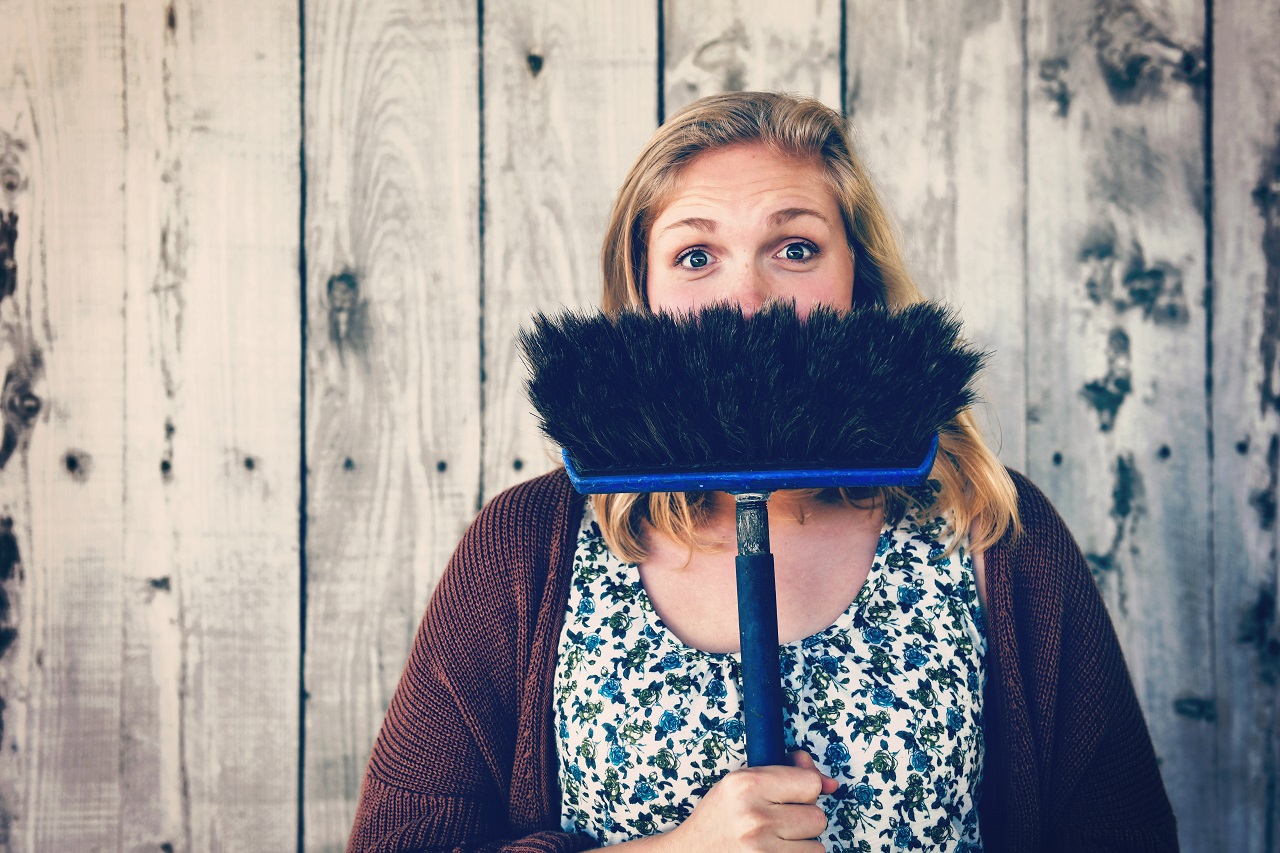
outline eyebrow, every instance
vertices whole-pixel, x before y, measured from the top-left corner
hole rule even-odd
[[[797,218],[805,216],[812,216],[829,225],[825,216],[816,210],[806,208],[792,207],[776,211],[768,216],[768,224],[772,227],[776,227],[787,223]]]
[[[798,218],[806,216],[814,217],[829,225],[827,218],[819,211],[807,208],[795,207],[780,209],[769,215],[767,222],[769,227],[778,227]],[[676,228],[687,227],[712,233],[717,231],[717,223],[713,220],[701,217],[686,217],[663,228],[659,235],[664,234]]]
[[[717,224],[714,220],[698,217],[687,217],[671,224],[662,229],[660,234],[664,234],[674,229],[682,227],[688,227],[712,233],[715,233],[717,229]]]

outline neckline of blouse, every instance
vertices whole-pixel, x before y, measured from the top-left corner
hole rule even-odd
[[[644,586],[637,563],[624,560],[611,550],[601,535],[590,501],[585,501],[583,526],[596,525],[589,534],[600,539],[599,545],[613,563],[625,570],[627,580],[636,592],[636,603],[646,626],[665,644],[687,661],[696,659],[741,665],[741,651],[715,652],[698,648],[685,643],[663,621],[654,607]],[[886,535],[892,535],[897,528],[907,520],[908,515],[893,523],[887,515],[882,523],[876,550],[868,575],[847,607],[827,626],[803,638],[779,644],[779,652],[793,651],[798,655],[806,648],[817,646],[824,639],[843,629],[852,630],[858,613],[867,605],[872,595],[884,585],[889,569],[885,563],[886,550],[879,547]]]

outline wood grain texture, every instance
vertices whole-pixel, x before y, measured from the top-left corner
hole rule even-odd
[[[484,30],[484,413],[483,492],[486,499],[512,484],[559,464],[537,429],[522,387],[527,372],[515,349],[515,334],[535,311],[597,304],[600,296],[599,248],[611,202],[627,170],[656,125],[657,11],[654,3],[610,3],[607,13],[589,0],[565,0],[553,3],[485,4]]]
[[[0,160],[6,260],[0,310],[0,358],[5,376],[5,433],[0,470],[0,533],[5,601],[6,651],[0,663],[4,730],[0,771],[0,849],[105,851],[116,846],[122,790],[120,773],[122,564],[124,518],[122,509],[124,424],[119,400],[125,377],[122,351],[124,122],[120,74],[122,47],[119,4],[94,2],[53,6],[33,0],[0,5],[0,48],[7,59],[0,74]]]
[[[1273,3],[1262,0],[1228,0],[1214,4],[1213,75],[1213,131],[1214,191],[1213,218],[1213,508],[1215,552],[1214,615],[1216,626],[1218,749],[1221,762],[1216,777],[1216,799],[1221,810],[1216,831],[1220,850],[1280,850],[1280,627],[1276,619],[1280,540],[1276,501],[1280,493],[1280,52],[1280,22]]]
[[[128,126],[125,328],[125,558],[122,572],[125,680],[121,697],[122,850],[288,850],[297,840],[298,716],[301,630],[298,531],[301,439],[300,310],[298,213],[301,202],[297,6],[286,1],[153,2],[129,3],[120,22],[125,34],[124,80]]]
[[[174,444],[182,402],[195,402],[190,391],[182,395],[187,294],[193,286],[187,268],[188,244],[193,240],[187,184],[194,164],[186,145],[191,123],[191,23],[184,8],[180,39],[176,8],[172,30],[161,6],[137,3],[123,14],[125,110],[129,129],[126,186],[125,260],[128,285],[125,301],[126,433],[124,605],[121,773],[127,783],[121,806],[120,849],[153,851],[166,843],[183,852],[192,850],[191,804],[187,779],[191,769],[187,748],[187,622],[190,606],[181,542],[189,516],[170,489],[177,471],[186,481],[188,457],[175,459]]]
[[[1005,464],[1025,471],[1025,316],[1023,110],[1022,4],[1011,0],[943,5],[916,0],[888,3],[871,0],[852,0],[847,7],[846,56],[847,110],[858,148],[881,188],[886,203],[900,223],[908,265],[926,296],[947,301],[960,311],[970,339],[993,355],[982,381],[985,403],[977,412],[980,425]]]
[[[1203,10],[1201,3],[1107,0],[1087,5],[1032,1],[1028,7],[1028,470],[1062,513],[1089,559],[1122,643],[1174,807],[1184,850],[1209,850],[1216,844],[1215,804],[1203,781],[1218,773],[1212,705],[1215,685],[1210,614],[1213,577],[1208,516],[1205,284],[1205,230]]]
[[[478,22],[476,3],[331,0],[307,6],[307,296],[308,502],[307,557],[305,848],[310,851],[342,850],[351,827],[365,764],[434,583],[478,505],[480,452],[480,184]]]
[[[739,0],[659,0],[664,3],[664,109],[668,117],[696,98],[724,91],[759,90],[781,90],[814,96],[836,110],[841,110],[840,2],[836,0],[802,0],[786,3],[756,3]]]

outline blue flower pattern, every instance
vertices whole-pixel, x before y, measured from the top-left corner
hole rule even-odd
[[[829,816],[822,842],[828,851],[981,851],[976,799],[982,771],[982,686],[985,681],[983,625],[966,541],[947,552],[944,518],[920,520],[909,510],[898,523],[885,523],[869,577],[847,610],[828,629],[780,648],[788,749],[805,748],[840,786],[818,801]],[[724,774],[746,764],[739,655],[704,652],[682,644],[654,613],[634,564],[620,560],[607,548],[588,502],[577,541],[572,583],[553,684],[563,828],[607,845],[672,829],[691,814],[695,805]]]

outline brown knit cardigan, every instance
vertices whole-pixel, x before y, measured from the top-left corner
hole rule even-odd
[[[368,764],[348,851],[576,851],[594,846],[587,837],[559,832],[559,797],[551,686],[583,502],[560,470],[509,489],[483,509],[464,537],[433,595]],[[1024,536],[1013,542],[1006,537],[985,554],[987,647],[984,720],[985,760],[980,805],[980,830],[986,851],[1066,851],[1177,850],[1175,824],[1151,744],[1112,626],[1083,557],[1063,523],[1041,492],[1015,472]]]

